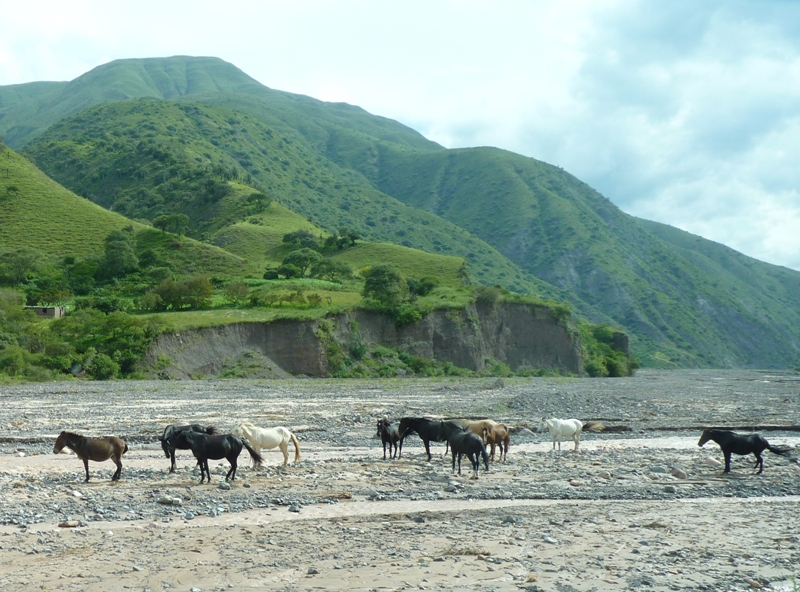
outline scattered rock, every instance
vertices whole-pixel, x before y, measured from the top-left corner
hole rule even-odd
[[[679,479],[687,479],[688,477],[687,473],[685,471],[678,467],[673,467],[671,471],[671,475]]]

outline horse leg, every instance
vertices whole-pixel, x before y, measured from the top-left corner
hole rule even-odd
[[[577,435],[573,436],[573,440],[575,445],[574,450],[574,452],[577,452],[579,447],[580,439],[580,434],[575,434]]]
[[[429,440],[423,440],[427,455],[428,459],[427,457],[428,462],[430,462],[432,458],[432,456],[430,450],[430,444]]]
[[[231,465],[231,467],[227,473],[225,478],[227,482],[230,479],[230,481],[235,480],[235,476],[237,468],[237,458],[238,457],[234,456],[228,459]]]
[[[452,470],[451,474],[455,474],[456,466],[456,452],[454,451],[452,451]]]
[[[479,458],[477,453],[471,453],[468,455],[472,464],[474,472],[474,479],[478,479],[479,462]]]
[[[201,479],[200,484],[203,484],[207,474],[208,476],[208,481],[210,484],[210,471],[208,465],[208,460],[204,458],[202,459],[198,459],[198,464],[200,464],[201,475]]]
[[[171,466],[169,472],[170,473],[174,473],[176,469],[175,452],[176,451],[174,447],[170,447],[170,452]]]
[[[725,468],[723,472],[724,473],[729,473],[730,471],[731,459],[731,451],[723,451],[725,460]]]
[[[112,477],[112,481],[120,480],[122,466],[121,459],[120,457],[114,457],[113,460],[116,466],[117,467],[115,472]]]
[[[85,469],[85,473],[86,477],[85,478],[85,482],[88,483],[89,481],[89,477],[88,458],[84,458],[83,461]]]
[[[760,470],[759,468],[758,474],[762,474],[763,472],[763,458],[760,453],[756,452],[753,453],[756,457],[756,462],[754,466],[754,468],[759,466],[760,464]]]
[[[383,459],[385,462],[386,458],[386,450],[387,442],[385,441],[383,441]],[[390,447],[390,451],[391,453],[391,449]]]
[[[288,460],[289,456],[288,451],[288,443],[284,441],[280,445],[281,452],[283,453],[284,459],[284,466],[288,466]]]

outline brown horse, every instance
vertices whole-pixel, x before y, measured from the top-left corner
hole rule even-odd
[[[490,459],[494,462],[495,450],[496,446],[499,446],[500,452],[500,461],[505,462],[507,458],[507,452],[510,445],[510,429],[504,424],[498,423],[490,427],[484,427],[482,435],[484,441],[491,446]]]
[[[119,480],[122,467],[121,458],[124,453],[128,451],[128,447],[122,439],[112,436],[100,438],[87,438],[71,432],[62,431],[56,441],[53,451],[57,455],[65,446],[69,448],[83,461],[86,475],[85,483],[89,481],[89,474],[88,461],[103,462],[111,458],[117,467],[111,481]]]

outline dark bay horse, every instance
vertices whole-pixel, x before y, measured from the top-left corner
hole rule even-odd
[[[190,430],[186,430],[173,436],[173,439],[184,439],[189,448],[197,459],[201,469],[201,485],[207,477],[211,483],[208,459],[214,460],[227,459],[231,466],[225,477],[226,481],[235,479],[237,467],[237,461],[243,447],[247,449],[256,466],[261,466],[263,459],[260,455],[245,439],[232,435],[210,435]]]
[[[779,455],[786,455],[790,450],[780,447],[772,447],[767,440],[758,434],[741,435],[729,430],[711,429],[705,429],[702,434],[697,445],[701,447],[711,439],[719,445],[723,453],[725,461],[724,473],[730,473],[731,454],[743,455],[754,454],[756,461],[754,467],[759,467],[758,475],[763,472],[763,459],[761,454],[765,449]]]
[[[175,453],[176,449],[189,450],[190,448],[185,438],[180,438],[176,437],[180,432],[191,431],[213,435],[219,434],[214,426],[203,426],[199,424],[191,424],[189,425],[170,425],[166,426],[162,435],[159,439],[166,457],[171,459],[170,473],[174,472],[176,468]]]
[[[463,428],[455,422],[413,417],[403,417],[399,423],[398,432],[400,436],[398,458],[401,456],[404,439],[409,435],[415,433],[422,439],[428,458],[429,462],[432,458],[429,444],[431,441],[440,442],[447,442],[447,435],[451,430],[456,429],[463,432]]]
[[[391,425],[391,421],[385,416],[377,421],[377,431],[376,435],[381,438],[383,446],[383,459],[386,460],[386,449],[388,444],[389,450],[389,455],[390,459],[397,458],[398,444],[400,440],[399,432],[397,427]]]
[[[455,474],[456,464],[456,457],[458,457],[458,474],[461,475],[461,459],[463,455],[467,456],[471,462],[474,473],[473,479],[477,479],[481,458],[483,459],[485,470],[489,471],[489,458],[482,440],[478,435],[468,431],[453,431],[448,432],[448,440],[452,456],[452,470]]]
[[[83,461],[86,475],[85,482],[89,482],[89,471],[88,464],[89,460],[96,462],[102,462],[111,458],[117,467],[112,477],[113,482],[120,478],[122,466],[121,459],[122,455],[128,451],[128,447],[124,441],[117,437],[87,438],[71,432],[62,431],[58,437],[54,446],[53,452],[57,454],[66,446],[74,452]]]

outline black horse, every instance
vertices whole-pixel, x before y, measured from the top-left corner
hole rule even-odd
[[[166,426],[162,435],[159,439],[166,457],[171,459],[170,473],[174,472],[176,468],[175,453],[176,449],[188,450],[190,447],[185,438],[176,437],[182,432],[191,431],[212,435],[219,434],[214,426],[203,426],[199,424],[192,424],[179,426],[175,425],[170,425]]]
[[[185,441],[198,461],[201,469],[201,485],[208,476],[208,482],[211,483],[208,459],[218,460],[226,458],[232,466],[225,476],[226,481],[235,479],[237,467],[237,460],[243,447],[247,449],[256,466],[260,466],[264,459],[257,453],[246,440],[232,435],[209,435],[191,430],[187,430],[174,435],[171,441],[178,440]]]
[[[461,432],[453,431],[449,433],[448,440],[452,456],[452,470],[455,474],[456,464],[456,457],[458,457],[458,474],[461,475],[461,459],[463,455],[467,455],[472,465],[474,473],[474,479],[478,479],[478,474],[480,463],[482,457],[486,471],[489,471],[489,458],[482,440],[479,436],[471,432],[462,430]]]
[[[429,444],[431,441],[440,442],[448,442],[448,434],[455,430],[459,431],[463,431],[462,427],[454,422],[412,417],[405,417],[400,420],[398,430],[400,436],[398,458],[400,458],[405,437],[411,434],[416,433],[422,439],[429,461],[432,457]]]
[[[725,466],[724,473],[730,473],[731,454],[743,455],[754,454],[756,461],[754,467],[759,467],[758,475],[763,472],[763,459],[761,454],[765,449],[782,456],[788,453],[788,449],[771,446],[766,439],[758,434],[741,435],[729,430],[711,429],[705,429],[702,434],[697,445],[701,447],[710,440],[714,440],[720,447],[725,459]]]
[[[388,443],[390,459],[396,458],[398,450],[398,444],[400,440],[399,432],[397,427],[391,425],[391,422],[385,417],[378,420],[377,425],[377,432],[376,436],[380,437],[382,441],[384,454],[383,459],[386,460],[386,449]]]

